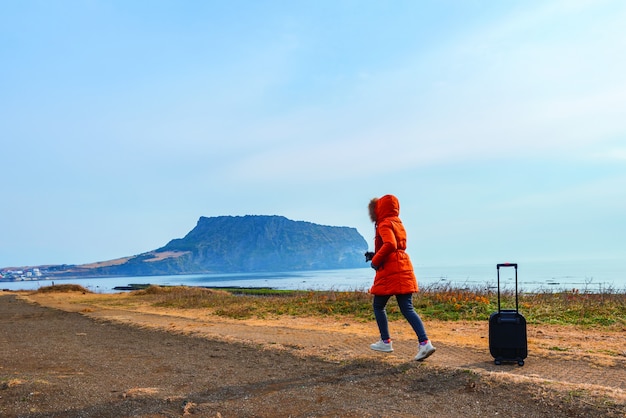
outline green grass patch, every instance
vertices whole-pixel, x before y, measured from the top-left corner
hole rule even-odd
[[[82,286],[75,284],[62,284],[60,285],[55,285],[40,287],[35,293],[63,293],[72,292],[93,293]]]

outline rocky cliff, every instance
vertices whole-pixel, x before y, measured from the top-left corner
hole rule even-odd
[[[294,221],[281,216],[238,216],[201,217],[196,226],[184,238],[174,239],[162,248],[135,256],[112,261],[83,266],[74,266],[64,273],[58,271],[57,275],[103,276],[118,275],[127,275],[131,276],[146,275],[249,272],[292,271],[365,267],[363,255],[369,245],[355,228],[318,225],[310,222]]]

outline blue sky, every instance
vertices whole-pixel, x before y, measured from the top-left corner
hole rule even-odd
[[[0,118],[2,215],[0,219],[0,267],[102,261],[153,250],[191,231],[200,216],[264,214],[328,225],[355,227],[371,243],[374,231],[366,210],[370,198],[393,192],[399,197],[411,255],[418,264],[621,258],[626,254],[626,53],[626,2],[620,1],[314,1],[23,1],[0,3]]]

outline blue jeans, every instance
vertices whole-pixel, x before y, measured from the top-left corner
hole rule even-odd
[[[417,336],[419,341],[420,342],[428,340],[423,323],[420,317],[414,309],[412,302],[412,294],[402,294],[400,295],[395,295],[401,312],[413,329]],[[390,338],[388,324],[386,309],[386,305],[391,296],[392,295],[380,296],[375,295],[373,301],[373,307],[376,320],[381,336],[382,341]]]

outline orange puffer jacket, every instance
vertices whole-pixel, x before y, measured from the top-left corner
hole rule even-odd
[[[394,195],[386,195],[377,200],[375,209],[376,217],[375,254],[371,262],[377,267],[373,285],[369,292],[374,295],[392,295],[413,293],[419,290],[411,261],[406,251],[406,231],[399,217],[399,201]]]

